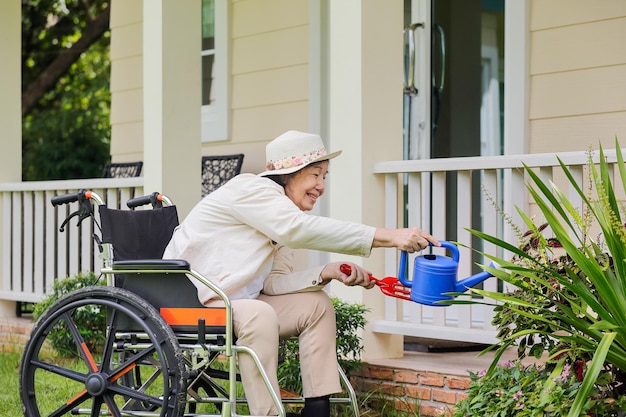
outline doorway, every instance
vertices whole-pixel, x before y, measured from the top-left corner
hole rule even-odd
[[[505,0],[405,0],[404,17],[405,41],[404,134],[404,159],[423,159],[501,155],[504,149],[503,131],[504,97],[504,42]],[[446,197],[447,222],[446,227],[448,240],[456,240],[456,194],[452,193]],[[472,197],[472,225],[461,225],[467,227],[479,228],[481,214],[480,203],[481,199],[479,195]],[[455,190],[456,180],[454,175],[448,175],[447,190]],[[480,177],[476,176],[474,189],[480,190]]]
[[[504,72],[505,0],[404,0],[405,76],[403,126],[405,159],[425,159],[504,155]],[[437,237],[452,241],[457,240],[457,230],[465,228],[482,229],[483,198],[480,172],[472,173],[472,199],[459,205],[457,200],[457,177],[455,171],[446,174],[445,221],[445,236]],[[440,341],[405,337],[405,347],[431,350],[442,347]],[[457,224],[457,212],[459,206],[471,210],[471,224]],[[457,342],[444,343],[446,349],[472,349],[476,347]],[[432,188],[428,175],[422,178],[421,188],[429,195]],[[450,309],[446,313],[446,319],[456,319],[457,310]],[[483,243],[473,237],[472,247],[481,251]],[[474,264],[483,262],[478,253],[472,252]],[[421,224],[422,228],[433,230],[432,224]],[[405,208],[410,197],[405,187]],[[430,206],[430,213],[442,208]],[[425,215],[424,222],[431,216]],[[502,201],[495,201],[502,206]]]

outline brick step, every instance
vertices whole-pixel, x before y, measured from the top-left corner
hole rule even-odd
[[[22,349],[28,339],[34,324],[31,318],[8,318],[0,318],[0,351],[13,351]]]
[[[450,416],[454,410],[455,404],[466,397],[470,382],[469,371],[478,372],[489,367],[493,359],[493,351],[480,356],[478,351],[457,351],[441,353],[417,352],[404,352],[403,358],[381,359],[365,363],[359,371],[351,372],[350,380],[358,393],[372,393],[385,404],[394,403],[394,409],[426,417]],[[501,362],[515,359],[517,353],[512,349],[503,354]]]

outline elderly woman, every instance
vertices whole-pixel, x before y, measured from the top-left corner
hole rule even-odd
[[[327,417],[330,413],[329,395],[341,391],[335,346],[336,326],[333,305],[323,288],[333,279],[349,286],[373,287],[366,270],[353,263],[350,276],[340,272],[341,261],[301,271],[293,271],[293,249],[302,248],[368,257],[374,247],[393,247],[410,252],[422,250],[430,243],[440,245],[436,238],[418,228],[385,229],[308,214],[325,190],[325,181],[331,159],[339,155],[341,151],[328,153],[319,135],[288,130],[266,146],[267,171],[257,174],[241,174],[207,196],[196,205],[176,230],[163,256],[188,260],[193,268],[220,287],[232,299],[234,329],[238,345],[250,347],[258,354],[275,390],[279,392],[277,374],[279,337],[299,336],[304,405],[302,416]],[[239,360],[243,383],[251,413],[255,415],[278,415],[276,410],[251,358],[241,355]],[[217,295],[194,279],[200,301],[207,306],[218,304]]]

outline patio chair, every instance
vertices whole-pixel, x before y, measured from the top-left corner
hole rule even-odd
[[[101,177],[104,178],[120,178],[139,177],[141,173],[143,162],[138,160],[137,162],[119,163],[108,163],[104,166]]]
[[[244,154],[233,154],[229,155],[202,156],[202,197],[204,197],[218,188],[232,178],[240,173],[243,161]]]

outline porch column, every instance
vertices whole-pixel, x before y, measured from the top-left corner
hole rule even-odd
[[[372,174],[372,166],[377,161],[402,159],[403,6],[401,2],[390,2],[386,0],[343,0],[329,2],[330,32],[329,46],[330,50],[330,101],[329,140],[331,149],[343,149],[343,154],[331,162],[330,199],[330,217],[355,221],[377,226],[384,226],[384,180]],[[367,330],[363,336],[365,345],[364,360],[378,358],[403,356],[402,336],[374,333]],[[370,324],[375,320],[384,318],[384,296],[375,288],[369,291],[333,284],[332,291],[344,299],[365,304],[372,310],[367,319]],[[374,249],[369,259],[353,259],[379,276],[384,273],[384,249]],[[333,260],[345,259],[345,256],[332,255]]]
[[[2,152],[0,152],[0,182],[21,182],[21,143],[22,139],[21,122],[21,0],[0,1],[0,55],[2,59],[2,75],[0,79],[0,135],[2,142]],[[15,301],[0,300],[0,317],[7,316],[15,316]],[[3,247],[4,241],[4,233],[2,224],[0,221],[0,253],[4,253]],[[4,219],[3,206],[0,201],[0,219]],[[0,276],[0,290],[5,289],[2,284],[4,280]]]
[[[201,9],[199,3],[194,1],[149,0],[144,2],[143,55],[143,75],[144,135],[145,193],[159,191],[172,198],[177,206],[181,220],[200,198],[201,167],[200,133],[201,113],[201,58]]]

